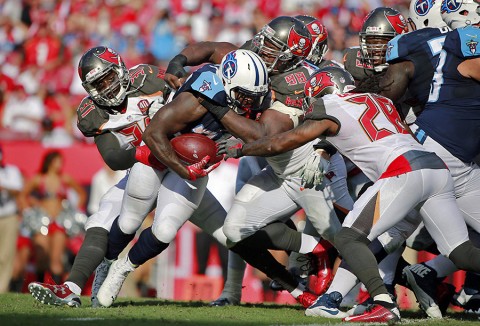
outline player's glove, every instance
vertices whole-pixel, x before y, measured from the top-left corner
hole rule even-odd
[[[221,155],[224,154],[224,160],[227,160],[229,158],[238,158],[243,156],[242,151],[243,146],[244,144],[242,140],[234,138],[230,138],[230,139],[223,140],[218,143],[217,154],[217,155]]]
[[[208,166],[208,163],[210,159],[210,156],[206,155],[202,160],[197,163],[190,165],[186,167],[189,173],[189,180],[195,181],[198,177],[204,177],[220,165],[221,161],[214,164],[215,165]]]
[[[322,156],[322,152],[324,156],[328,154],[322,150],[316,150],[308,157],[303,169],[301,176],[302,178],[302,187],[307,188],[314,188],[322,183],[325,174],[328,170],[330,165],[330,161]]]
[[[143,146],[136,147],[135,155],[135,159],[139,162],[152,167],[160,171],[166,170],[166,166],[161,163],[151,152],[149,148],[145,145],[141,145]]]

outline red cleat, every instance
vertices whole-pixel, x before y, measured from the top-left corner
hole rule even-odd
[[[365,312],[359,315],[355,315],[343,318],[343,321],[350,322],[374,323],[388,323],[389,325],[394,324],[400,321],[400,314],[398,309],[395,304],[390,304],[394,307],[390,309],[376,303],[375,303],[367,308]]]
[[[328,253],[328,249],[332,247],[330,243],[326,241],[322,240],[317,245],[311,253],[314,258],[316,267],[315,268],[316,271],[314,275],[310,277],[309,282],[309,288],[316,294],[320,296],[326,292],[330,285],[333,280],[333,274],[329,257]]]
[[[315,295],[315,294],[305,291],[295,299],[305,308],[307,308],[311,306],[317,300],[318,296]]]

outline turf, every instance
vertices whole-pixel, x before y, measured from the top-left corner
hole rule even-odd
[[[268,304],[260,305],[244,305],[232,307],[210,307],[204,302],[187,302],[144,299],[119,299],[112,308],[98,309],[91,308],[89,298],[82,297],[82,308],[76,308],[48,306],[39,303],[28,294],[1,294],[0,299],[0,325],[4,326],[17,325],[54,326],[58,325],[67,326],[99,325],[104,326],[142,325],[153,325],[157,326],[166,325],[230,325],[235,326],[248,325],[328,325],[339,323],[341,321],[320,318],[308,317],[304,316],[304,310],[299,306],[292,306]],[[420,311],[407,311],[402,313],[402,324],[419,324],[431,326],[438,325],[479,325],[478,317],[468,314],[450,312],[448,318],[440,321],[426,320]]]

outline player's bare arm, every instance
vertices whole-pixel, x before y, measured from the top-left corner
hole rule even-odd
[[[176,133],[185,129],[188,124],[197,120],[207,113],[207,110],[200,104],[199,99],[191,93],[185,92],[178,95],[174,100],[163,107],[154,117],[149,125],[146,129],[143,135],[143,140],[150,149],[153,155],[164,164],[183,178],[188,179],[190,175],[188,169],[184,166],[175,153],[170,143],[170,138]]]
[[[209,62],[212,63],[219,64],[224,56],[229,52],[238,49],[238,47],[228,42],[200,42],[188,46],[185,48],[169,62],[164,79],[171,88],[178,89],[183,84],[184,78],[187,74],[183,67],[190,66],[195,66],[200,64]]]
[[[469,59],[462,62],[458,65],[457,69],[460,74],[465,77],[474,79],[478,81],[480,81],[480,58],[475,58],[473,59]]]
[[[289,130],[293,128],[293,122],[287,115],[268,108],[262,115],[259,121],[253,121],[237,114],[231,110],[220,120],[222,124],[231,134],[247,143],[255,141],[263,137],[274,135]]]
[[[413,63],[409,61],[403,61],[398,63],[390,64],[384,76],[380,81],[379,86],[383,89],[380,94],[390,99],[394,102],[398,101],[405,93],[408,87],[410,81],[413,77],[415,68]]]
[[[131,168],[137,161],[135,158],[135,148],[127,149],[121,148],[120,144],[117,138],[112,134],[112,133],[108,132],[95,136],[95,141],[97,148],[103,159],[106,164],[113,170],[125,170]]]
[[[276,135],[263,138],[251,143],[245,144],[242,149],[242,155],[247,156],[274,156],[297,148],[325,134],[334,134],[338,128],[337,124],[330,120],[307,120],[301,125],[289,131],[281,133]]]

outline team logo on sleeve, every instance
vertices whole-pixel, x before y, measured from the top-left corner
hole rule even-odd
[[[120,61],[119,56],[115,51],[109,48],[105,48],[105,49],[106,50],[101,53],[95,53],[96,56],[101,59],[108,62],[118,65]]]
[[[212,90],[211,83],[206,81],[205,79],[199,89],[200,92],[205,92],[211,90]]]
[[[466,44],[470,50],[471,53],[474,54],[476,53],[476,49],[477,49],[478,42],[473,40],[469,40]]]
[[[290,50],[294,55],[302,57],[306,57],[310,52],[311,48],[311,40],[300,35],[295,31],[293,27],[290,30],[289,35],[287,40],[287,44]]]
[[[222,72],[223,76],[227,79],[231,79],[237,72],[238,66],[236,57],[236,53],[237,52],[233,51],[229,53],[228,53],[223,64],[222,68]]]
[[[462,5],[463,1],[461,0],[443,0],[441,4],[441,13],[450,13],[458,11]]]
[[[424,16],[428,13],[435,3],[435,0],[416,0],[414,7],[415,13],[420,16]]]

